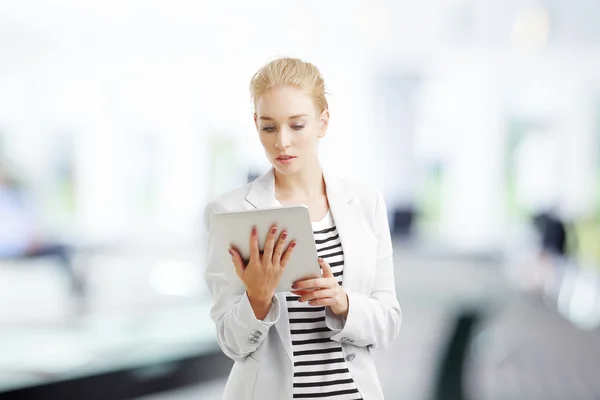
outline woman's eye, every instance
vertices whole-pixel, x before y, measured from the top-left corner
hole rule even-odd
[[[264,126],[263,128],[262,126],[262,131],[269,132],[273,132],[275,131],[275,127],[273,126]]]
[[[297,130],[301,130],[306,126],[302,125],[292,125],[292,129]]]

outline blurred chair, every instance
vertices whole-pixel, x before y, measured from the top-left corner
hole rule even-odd
[[[577,268],[574,256],[577,251],[577,238],[575,230],[571,224],[567,222],[556,213],[552,212],[542,212],[533,216],[532,221],[539,238],[538,263],[538,267],[544,272],[542,282],[544,295],[550,300],[554,302],[566,273],[569,268]]]
[[[392,225],[392,234],[400,238],[408,239],[412,236],[416,217],[416,212],[414,208],[398,208],[393,210]]]
[[[482,311],[467,309],[459,313],[450,332],[446,343],[442,351],[433,387],[433,393],[432,400],[464,400],[468,399],[464,387],[464,373],[467,355],[473,337],[474,329],[483,317]]]

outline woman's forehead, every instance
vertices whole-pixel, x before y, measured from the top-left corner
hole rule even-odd
[[[299,89],[291,87],[283,87],[274,89],[266,93],[257,99],[256,108],[257,116],[264,117],[276,120],[289,119],[293,117],[303,116],[307,117],[314,116],[316,112],[316,108],[314,102],[311,97]]]

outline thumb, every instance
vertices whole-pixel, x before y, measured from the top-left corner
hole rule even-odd
[[[232,258],[232,261],[235,267],[236,272],[240,279],[242,279],[244,272],[245,268],[244,263],[239,253],[235,250],[230,248],[229,252]]]
[[[324,259],[320,258],[318,259],[319,263],[323,271],[323,277],[329,278],[334,276],[331,269],[329,265]]]

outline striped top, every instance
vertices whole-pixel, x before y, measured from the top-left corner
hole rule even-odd
[[[291,332],[294,368],[293,383],[293,399],[299,399],[303,398],[337,400],[358,400],[362,398],[347,367],[340,343],[330,339],[334,333],[325,324],[325,307],[319,306],[311,306],[306,303],[298,303],[299,296],[287,293],[287,304]],[[342,247],[331,213],[329,211],[324,219],[312,224],[319,257],[323,258],[330,266],[340,286],[342,282],[344,259]]]

